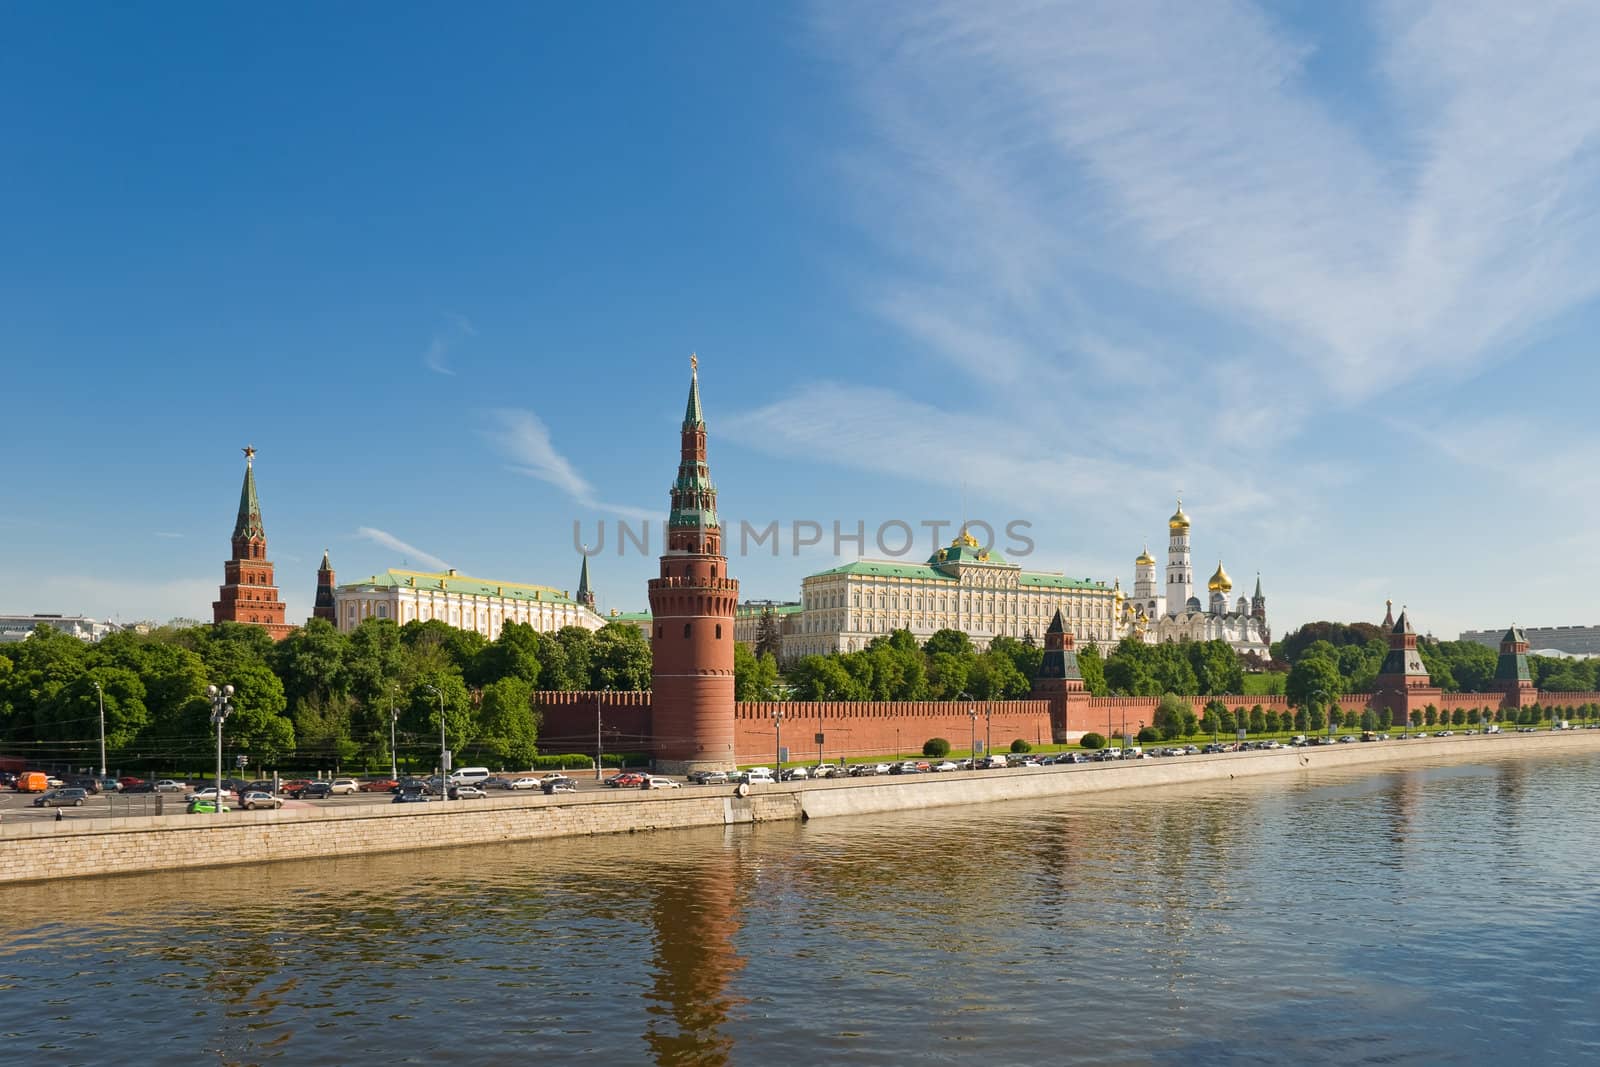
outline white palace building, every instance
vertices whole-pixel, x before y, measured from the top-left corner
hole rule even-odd
[[[353,631],[367,618],[393,619],[398,626],[414,621],[438,620],[456,628],[478,631],[492,642],[506,622],[525,623],[542,632],[552,632],[571,625],[598,631],[607,621],[595,612],[585,556],[577,598],[552,587],[466,577],[451,569],[440,573],[391,569],[360,582],[339,586],[334,593],[336,626],[343,632]]]

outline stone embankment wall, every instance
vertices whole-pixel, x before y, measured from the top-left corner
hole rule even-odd
[[[1460,762],[1600,751],[1600,731],[1568,731],[1346,745],[1105,764],[761,786],[745,799],[722,787],[550,797],[523,797],[429,805],[382,805],[235,813],[225,818],[179,815],[118,819],[20,820],[0,823],[0,883],[189,868],[599,834],[866,814],[1294,773],[1305,774],[1351,766],[1402,766],[1429,758]]]

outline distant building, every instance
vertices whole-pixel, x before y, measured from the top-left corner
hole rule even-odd
[[[1549,650],[1575,656],[1600,655],[1600,626],[1516,627],[1534,654]],[[1458,638],[1499,650],[1505,632],[1498,630],[1463,631]]]
[[[452,569],[440,573],[391,569],[362,581],[336,587],[334,597],[338,629],[350,633],[368,618],[390,618],[400,626],[413,621],[438,620],[460,629],[476,631],[494,641],[506,622],[525,623],[544,633],[574,625],[596,631],[608,621],[563,591],[548,586],[467,577]]]
[[[1126,624],[1147,643],[1224,640],[1239,654],[1268,658],[1271,638],[1266,616],[1266,600],[1258,573],[1253,597],[1238,596],[1233,603],[1228,602],[1234,586],[1220,559],[1207,584],[1208,600],[1204,602],[1195,594],[1190,542],[1191,522],[1180,503],[1169,521],[1169,541],[1164,593],[1159,591],[1156,572],[1157,562],[1146,549],[1136,558],[1133,594],[1124,607]]]
[[[789,634],[793,632],[804,606],[798,602],[786,602],[745,600],[736,607],[734,630],[736,641],[747,645],[754,649],[759,640],[762,620],[768,611],[772,612],[780,638],[780,646]]]
[[[219,591],[219,598],[213,605],[215,623],[234,622],[261,626],[277,641],[298,628],[285,622],[286,606],[279,597],[274,581],[274,566],[266,557],[267,543],[253,471],[254,446],[243,448],[247,463],[232,540],[232,556],[225,564],[225,580]]]
[[[39,625],[47,625],[55,630],[77,638],[87,643],[93,643],[122,628],[116,624],[80,616],[68,616],[56,614],[11,615],[0,615],[0,644],[18,643],[28,638]]]

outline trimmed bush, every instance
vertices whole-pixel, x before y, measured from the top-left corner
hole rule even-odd
[[[1086,732],[1079,740],[1080,746],[1085,749],[1100,749],[1105,747],[1106,743],[1106,738],[1101,734],[1094,732]]]
[[[1137,735],[1137,739],[1141,744],[1158,742],[1164,739],[1161,732],[1155,728],[1150,726],[1146,726],[1139,731]]]
[[[1032,744],[1022,738],[1016,738],[1011,742],[1010,749],[1011,753],[1027,753],[1032,751]]]
[[[942,758],[949,754],[951,746],[948,740],[938,737],[927,739],[922,748],[923,756]]]
[[[593,769],[593,755],[579,754],[553,754],[536,756],[533,760],[530,770],[543,771],[554,771],[564,769]]]

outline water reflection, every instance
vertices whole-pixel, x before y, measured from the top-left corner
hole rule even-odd
[[[1600,934],[1590,857],[1600,820],[1587,801],[1600,760],[1580,758],[1261,780],[869,818],[499,846],[99,880],[0,891],[0,1047],[69,1063],[208,1051],[220,1063],[429,1062],[507,1057],[565,1062],[594,1054],[666,1064],[723,1064],[790,1057],[898,1064],[913,1054],[936,1059],[1131,1061],[1577,1061],[1600,1052],[1587,1001],[1600,970],[1591,946]]]

